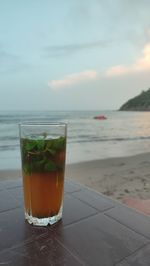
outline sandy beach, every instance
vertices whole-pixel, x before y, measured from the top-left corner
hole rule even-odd
[[[122,202],[124,198],[128,197],[132,197],[144,199],[150,199],[150,153],[142,154],[128,157],[114,158],[99,160],[85,162],[67,165],[66,170],[66,177],[85,185],[93,189]],[[12,179],[16,178],[21,177],[21,170],[4,170],[0,172],[0,180]]]
[[[86,185],[91,188],[111,197],[118,200],[122,201],[126,197],[133,197],[137,198],[146,199],[150,198],[150,153],[146,153],[134,156],[118,158],[113,158],[93,161],[75,164],[67,166],[66,172],[66,176],[81,183]]]

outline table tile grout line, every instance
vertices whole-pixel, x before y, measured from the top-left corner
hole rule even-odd
[[[80,186],[82,188],[80,190],[93,192],[93,193],[102,197],[102,198],[107,200],[108,201],[112,201],[114,205],[115,203],[118,204],[118,203],[121,204],[117,201],[119,200],[112,199],[114,198],[109,197],[101,192],[98,191],[90,187],[88,187],[88,186],[83,184],[76,181],[73,182],[72,180],[68,178],[70,183],[71,182],[74,184],[76,184]]]
[[[136,231],[128,226],[125,226],[127,225],[121,223],[121,222],[114,218],[104,213],[97,212],[97,213],[89,215],[88,217],[85,217],[77,221],[71,223],[67,225],[64,225],[64,229],[68,229],[68,228],[73,226],[83,221],[89,220],[88,219],[99,215],[102,214],[117,222],[125,228],[126,228],[140,236],[141,236],[147,240],[147,243],[143,245],[147,245],[150,244],[150,239],[148,238],[144,235]],[[49,230],[52,230],[52,228],[49,228]]]
[[[85,221],[92,217],[94,217],[100,214],[98,211],[97,213],[89,215],[89,216],[84,217],[79,220],[75,221],[65,225],[63,225],[64,229],[68,229],[69,227],[73,227],[72,226],[77,224],[83,221]],[[49,229],[50,231],[53,230],[50,226]]]
[[[127,266],[130,266],[127,260],[126,261],[126,257],[122,259],[116,263],[111,266],[118,266],[120,263],[125,262],[127,263]]]
[[[81,199],[80,199],[74,195],[73,195],[71,195],[75,198],[79,200],[88,206],[91,207],[96,210],[100,213],[102,213],[111,209],[115,208],[117,206],[108,207],[103,210],[100,210],[92,205]],[[71,193],[73,194],[75,192]]]
[[[64,190],[64,193],[67,194],[71,194],[82,191],[84,190],[80,189],[79,190],[75,190],[70,192],[68,192]]]
[[[34,241],[39,239],[39,238],[43,237],[48,233],[46,232],[42,233],[42,234],[38,236],[33,239],[32,239],[33,237],[33,235],[23,242],[21,242],[18,244],[12,246],[8,248],[6,248],[0,251],[0,255],[1,254],[8,251],[12,251],[12,253],[14,249],[21,247],[25,245],[33,242],[33,240],[35,240]]]
[[[124,258],[124,260],[126,260],[129,265],[129,263],[128,258],[135,254],[135,253],[139,251],[145,247],[149,245],[150,245],[150,243],[146,243],[148,244],[145,244],[142,246],[138,248],[134,251],[133,250],[132,254],[129,255]],[[115,266],[115,265],[114,264],[114,266]]]
[[[72,181],[72,180],[68,178],[68,181],[73,184],[77,185],[81,187],[80,190],[83,191],[88,191],[93,192],[98,195],[103,197],[105,199],[109,200],[110,202],[110,200],[114,201],[114,199],[113,199],[110,197],[109,197],[102,193],[92,188],[87,186],[87,185],[82,184],[84,183],[80,183],[76,181]],[[75,191],[71,193],[77,192]],[[117,200],[116,201],[117,203]]]
[[[81,265],[88,265],[86,264],[80,259],[81,258],[77,256],[79,255],[74,254],[71,250],[58,239],[56,235],[55,238],[60,245],[67,251],[68,251],[71,255],[72,256],[77,260],[79,261]]]
[[[116,218],[115,218],[108,214],[104,212],[104,215],[116,221],[120,224],[124,226],[134,232],[143,237],[149,241],[150,241],[150,237],[146,237],[145,235],[134,229],[124,223],[122,223]]]
[[[9,208],[6,210],[0,211],[0,214],[14,210],[18,209],[22,207],[22,205],[20,205],[18,206],[13,208]]]

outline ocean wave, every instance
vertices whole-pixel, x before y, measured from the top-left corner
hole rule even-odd
[[[17,136],[6,136],[2,135],[4,136],[0,136],[0,141],[11,141],[14,140],[12,141],[17,140],[20,138]]]
[[[91,142],[116,142],[127,141],[131,141],[150,140],[150,136],[144,136],[128,137],[121,137],[123,138],[117,137],[111,138],[105,137],[107,138],[93,137],[85,136],[82,138],[77,137],[73,139],[74,138],[70,138],[70,142],[68,138],[68,141],[70,143],[76,143]]]
[[[7,151],[19,149],[19,144],[16,144],[12,145],[0,145],[0,151]]]

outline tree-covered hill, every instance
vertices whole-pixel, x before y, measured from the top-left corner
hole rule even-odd
[[[143,91],[137,96],[129,100],[121,106],[119,110],[122,111],[150,111],[150,87],[147,91]]]

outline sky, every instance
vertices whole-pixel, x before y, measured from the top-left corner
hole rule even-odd
[[[0,110],[117,110],[124,102],[150,87],[150,22],[149,18],[150,0],[47,0],[4,0],[0,2]]]

